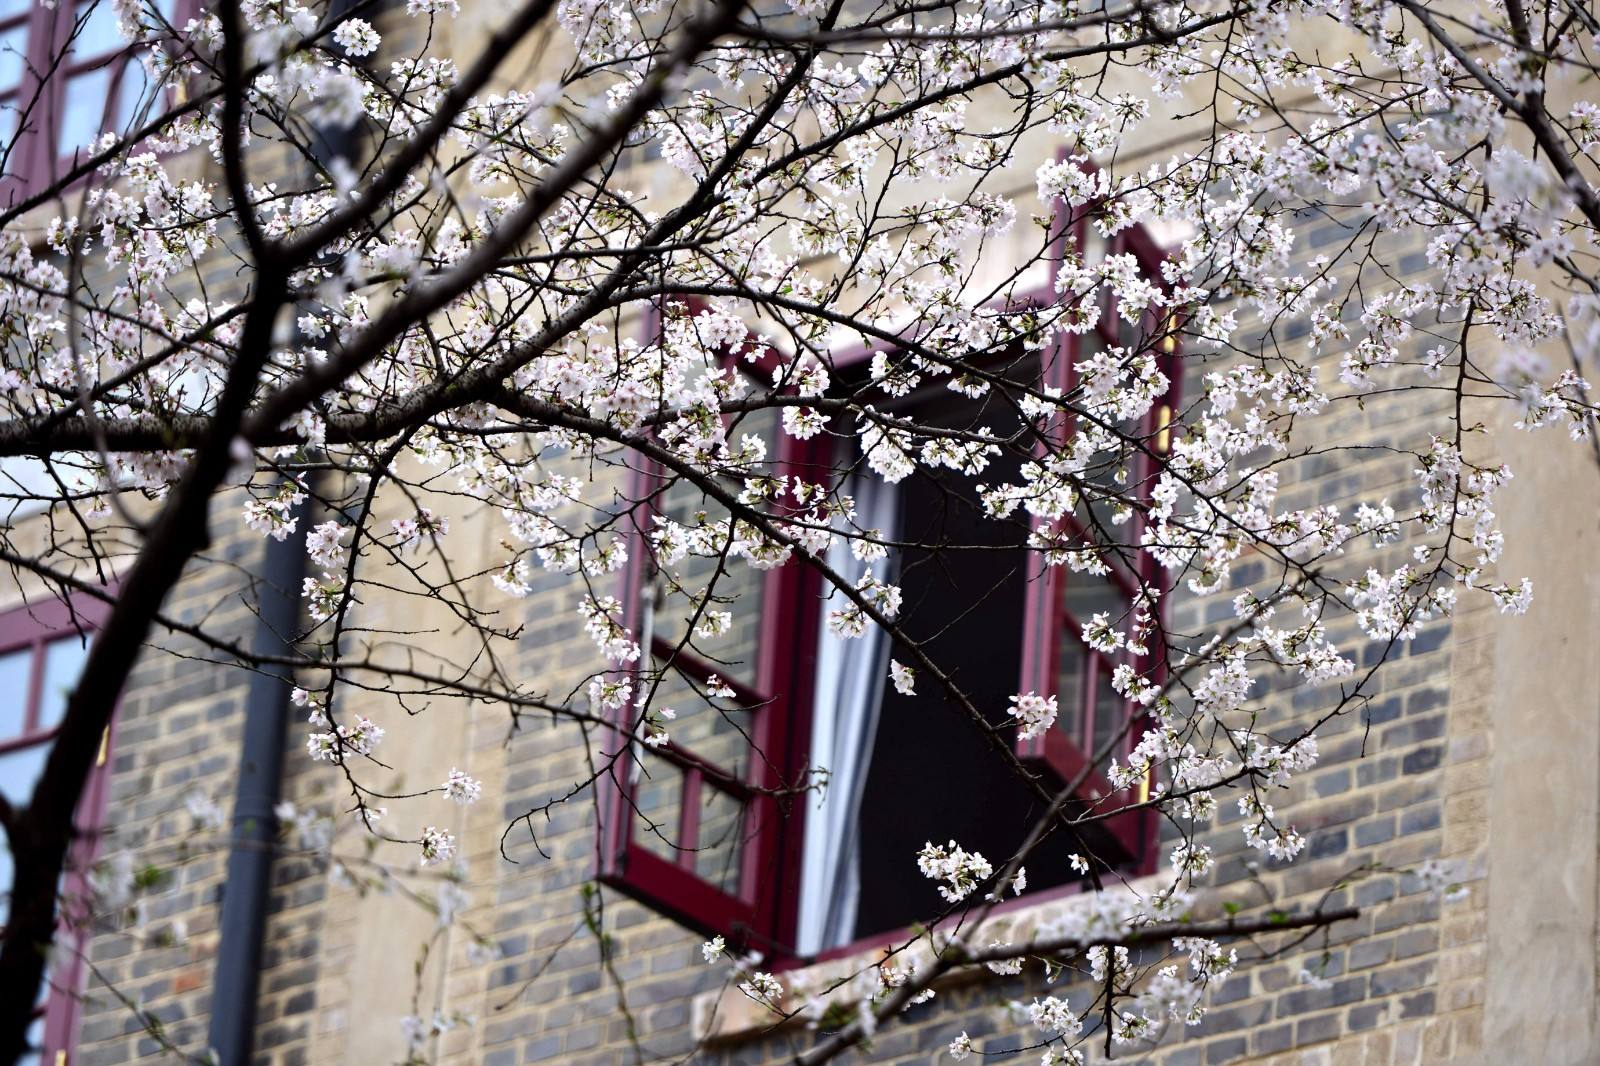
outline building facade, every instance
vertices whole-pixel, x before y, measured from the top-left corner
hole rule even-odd
[[[653,774],[594,784],[581,726],[486,701],[454,700],[424,713],[355,686],[344,707],[386,728],[384,786],[397,794],[428,788],[444,763],[479,779],[488,802],[396,808],[396,817],[449,829],[460,843],[461,869],[391,875],[415,864],[411,850],[365,842],[341,806],[327,766],[305,756],[302,709],[278,704],[281,752],[249,1060],[273,1066],[381,1062],[618,1064],[685,1060],[746,1064],[790,1062],[818,1037],[802,1020],[781,1025],[740,990],[731,962],[706,963],[701,947],[730,915],[792,993],[836,984],[879,959],[938,898],[912,880],[914,856],[877,855],[870,843],[939,799],[941,749],[930,735],[912,752],[933,788],[912,794],[881,758],[856,811],[830,829],[860,835],[878,896],[860,895],[844,917],[828,907],[840,883],[806,884],[804,852],[827,844],[767,800],[744,732],[678,733],[696,753]],[[1289,728],[1337,712],[1319,727],[1320,762],[1273,805],[1308,841],[1298,861],[1282,865],[1245,846],[1231,805],[1199,836],[1220,858],[1192,912],[1199,921],[1350,908],[1360,911],[1286,950],[1284,933],[1240,942],[1240,967],[1208,994],[1204,1019],[1113,1050],[1110,1060],[1185,1066],[1224,1064],[1582,1063],[1600,1061],[1600,875],[1600,578],[1550,549],[1549,529],[1580,556],[1600,549],[1600,477],[1581,448],[1557,453],[1511,431],[1506,413],[1485,405],[1493,446],[1518,473],[1503,495],[1508,571],[1531,576],[1538,592],[1526,617],[1501,620],[1484,599],[1396,644],[1369,687],[1348,679],[1254,691],[1263,723]],[[132,863],[135,887],[122,907],[79,930],[40,1004],[41,1061],[86,1066],[202,1058],[215,1040],[224,919],[239,786],[256,676],[220,663],[218,650],[183,633],[184,623],[258,640],[263,580],[298,603],[300,574],[267,563],[273,546],[242,521],[242,497],[218,499],[212,543],[164,609],[169,625],[130,679],[80,817],[86,842],[80,868]],[[720,657],[750,671],[720,678],[764,708],[762,754],[814,760],[849,699],[881,716],[925,714],[915,696],[844,697],[851,665],[828,660],[815,589],[783,569],[732,594],[734,623]],[[104,609],[94,597],[67,596],[74,612],[21,578],[0,588],[0,728],[0,791],[22,797],[82,648],[75,627]],[[982,1055],[1036,1061],[1034,1027],[1008,1004],[1085,988],[1070,975],[1053,984],[1034,965],[1017,974],[962,970],[843,1061],[944,1063],[962,1032]],[[1108,658],[1038,634],[1071,620],[1075,596],[1117,596],[1114,583],[1083,589],[1030,582],[974,624],[1003,630],[976,652],[1005,658],[1003,690],[1018,672],[1059,688],[1072,752],[1093,751]],[[1119,855],[1096,894],[1053,853],[1031,869],[1034,885],[991,919],[1000,942],[1069,927],[1122,892],[1156,890],[1176,834],[1156,820],[1131,816],[1095,845]],[[1401,392],[1342,409],[1328,432],[1402,449],[1299,466],[1283,494],[1307,507],[1414,493],[1404,434],[1434,401]],[[572,620],[589,588],[580,580],[538,573],[526,598],[506,601],[518,634],[505,668],[554,692],[581,690],[591,668],[592,642]],[[1213,590],[1173,589],[1165,623],[1187,634],[1220,628],[1237,593],[1273,580],[1266,560],[1247,557]],[[440,658],[473,656],[445,605],[374,597],[360,605],[365,623],[415,633]],[[448,517],[453,548],[480,570],[494,555],[498,516],[457,498]],[[998,779],[972,816],[973,834],[1033,802]],[[1175,395],[1198,396],[1225,365],[1172,352]],[[647,603],[669,624],[646,579],[629,573],[614,588],[641,625]],[[1310,255],[1349,232],[1341,219],[1307,219],[1299,235]],[[469,5],[448,31],[466,48],[494,17]],[[1134,253],[1153,274],[1161,238],[1146,233],[1105,254]],[[15,540],[52,536],[51,515],[17,517]],[[1071,776],[1041,748],[1016,754],[1044,775]],[[1389,259],[1425,278],[1423,249],[1394,247]],[[1415,870],[1446,868],[1455,890],[1442,895]],[[379,499],[379,517],[403,516],[405,500]],[[670,820],[679,834],[663,847],[654,828]]]

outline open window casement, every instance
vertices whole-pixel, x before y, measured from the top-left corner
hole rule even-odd
[[[793,918],[779,904],[793,895],[794,860],[782,829],[806,771],[792,756],[792,741],[808,709],[811,637],[797,621],[810,616],[805,600],[815,598],[816,580],[796,561],[751,560],[761,536],[694,478],[652,463],[642,466],[635,479],[632,548],[622,596],[629,626],[642,648],[627,702],[612,712],[616,742],[602,805],[600,880],[705,934],[725,936],[730,944],[771,954],[790,950]],[[772,476],[803,466],[805,446],[779,431],[777,412],[767,409],[724,419],[729,442],[756,435],[768,448],[759,473]],[[722,354],[723,368],[750,376],[754,388],[767,370],[740,345]],[[664,549],[657,533],[664,528],[687,534],[688,550]],[[714,475],[714,484],[737,498],[740,482]]]
[[[1167,577],[1147,556],[1129,550],[1144,534],[1143,512],[1171,445],[1171,425],[1180,395],[1182,367],[1176,338],[1181,319],[1163,305],[1155,303],[1124,316],[1115,296],[1106,292],[1094,328],[1061,336],[1046,357],[1040,381],[1070,397],[1080,388],[1083,366],[1116,350],[1153,353],[1156,367],[1167,383],[1164,393],[1142,417],[1106,422],[1128,445],[1118,461],[1096,460],[1082,475],[1091,498],[1081,499],[1074,512],[1054,522],[1034,521],[1042,540],[1073,546],[1098,546],[1099,574],[1036,561],[1028,594],[1020,690],[1056,696],[1059,714],[1055,727],[1038,736],[1017,739],[1017,756],[1046,772],[1058,788],[1076,781],[1083,805],[1107,809],[1149,799],[1150,781],[1146,777],[1135,796],[1115,795],[1105,776],[1111,762],[1124,762],[1143,734],[1144,712],[1114,689],[1111,680],[1119,664],[1132,664],[1153,685],[1165,680],[1165,665],[1147,658],[1135,661],[1125,649],[1108,652],[1093,648],[1083,632],[1097,615],[1105,614],[1111,625],[1127,633],[1142,589],[1165,597]],[[1162,252],[1141,229],[1126,229],[1108,240],[1095,233],[1086,211],[1060,226],[1064,244],[1081,252],[1086,262],[1100,263],[1110,256],[1129,256],[1139,275],[1164,295],[1169,289],[1161,279]],[[1151,811],[1135,811],[1106,819],[1103,824],[1124,862],[1140,872],[1149,867],[1156,828]],[[1046,427],[1053,446],[1060,447],[1078,427],[1066,417]]]
[[[826,957],[863,950],[937,914],[946,906],[915,864],[915,844],[950,840],[999,862],[1016,851],[1049,800],[1005,752],[1016,732],[1008,708],[1024,670],[1038,557],[1027,546],[1032,527],[1022,512],[998,519],[989,514],[969,475],[921,466],[892,485],[873,475],[848,475],[841,489],[854,499],[857,529],[879,529],[889,553],[872,565],[875,578],[899,586],[903,604],[895,628],[954,680],[955,692],[923,672],[908,692],[888,681],[888,661],[917,662],[899,636],[875,645],[876,627],[847,641],[830,632],[823,603],[809,741],[810,761],[828,769],[826,794],[806,798],[798,947],[801,957]],[[960,440],[985,430],[997,441],[1027,439],[1016,408],[996,392],[977,398],[959,395],[935,380],[883,409],[888,414]],[[1097,831],[1054,833],[1029,862],[1029,891],[1066,891],[1081,878],[1069,860],[1073,853],[1098,854],[1119,868],[1128,868],[1126,851]],[[1040,360],[1024,352],[999,355],[993,371],[1023,388],[1039,381]],[[1025,454],[1007,447],[995,453],[980,479],[989,484],[1016,483]],[[846,439],[833,465],[842,470],[864,471],[863,443]],[[866,567],[839,544],[831,568],[853,579]]]

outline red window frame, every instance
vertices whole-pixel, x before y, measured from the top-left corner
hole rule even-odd
[[[0,739],[0,755],[52,743],[60,728],[40,726],[38,718],[42,700],[46,647],[56,641],[75,639],[89,640],[110,614],[110,605],[101,599],[80,595],[49,599],[0,611],[0,656],[26,650],[31,653],[22,732]],[[41,1012],[46,1023],[40,1052],[41,1062],[61,1066],[70,1062],[79,1018],[79,994],[84,978],[83,957],[89,934],[84,915],[63,915],[59,920],[68,925],[75,949],[63,972],[51,974]],[[109,726],[81,797],[75,819],[78,835],[69,852],[63,901],[87,899],[89,888],[88,874],[97,852],[106,809],[113,726]]]
[[[803,963],[794,953],[805,803],[781,803],[770,791],[798,781],[806,771],[812,713],[810,689],[821,600],[820,578],[800,560],[766,572],[755,684],[734,687],[742,703],[759,704],[752,740],[766,758],[747,760],[749,768],[742,780],[670,744],[654,751],[685,774],[676,864],[647,851],[633,837],[632,756],[633,707],[624,707],[612,721],[621,746],[601,794],[597,879],[701,933],[724,936],[735,946],[762,949],[780,967]],[[1066,614],[1063,567],[1047,567],[1041,580],[1030,581],[1021,626],[1024,644],[1020,690],[1057,695],[1057,666],[1062,639],[1080,640],[1081,622]],[[750,811],[738,893],[724,892],[694,873],[698,798],[707,781],[748,803]],[[1063,782],[1074,779],[1089,759],[1081,737],[1093,735],[1093,705],[1098,671],[1113,668],[1107,656],[1086,647],[1084,730],[1076,740],[1057,727],[1038,739],[1016,742],[1021,759]],[[652,490],[663,474],[646,463],[634,475],[635,531],[622,591],[627,626],[639,637],[648,550],[642,541],[654,511]],[[1171,382],[1166,396],[1146,418],[1143,434],[1151,443],[1129,481],[1147,496],[1157,466],[1169,443],[1167,426],[1178,401],[1181,376],[1175,329],[1166,329],[1161,343],[1162,368]],[[1125,869],[1134,874],[1151,872],[1155,864],[1156,824],[1152,811],[1132,811],[1108,819],[1107,827],[1126,855]],[[1105,254],[1134,253],[1149,278],[1159,281],[1163,250],[1142,230],[1133,227],[1108,240]],[[1082,341],[1074,334],[1059,339],[1040,371],[1045,384],[1069,388]],[[780,471],[816,465],[829,441],[824,436],[802,443],[783,433],[777,462]],[[1114,571],[1114,579],[1130,599],[1141,581],[1165,591],[1165,574],[1145,556],[1138,575]],[[1074,216],[1058,203],[1056,229],[1059,251],[1070,228],[1082,248],[1093,206]],[[671,653],[703,679],[712,668],[656,636],[644,654]],[[1101,774],[1091,770],[1078,794],[1095,803],[1114,792]],[[823,957],[859,951],[895,938],[894,930],[825,952]],[[1042,306],[1056,299],[1054,269],[1046,286],[1020,301]],[[1110,343],[1117,343],[1115,308],[1103,313],[1098,327]],[[836,357],[836,370],[868,359],[864,349]],[[1143,729],[1136,724],[1117,753],[1136,745]],[[724,355],[724,366],[741,365],[742,348]],[[653,340],[659,333],[660,318],[652,313],[646,329]],[[775,359],[757,369],[772,375]],[[1071,883],[1053,892],[1077,891]],[[1020,903],[1047,898],[1041,892]]]
[[[35,0],[26,12],[0,19],[0,35],[23,26],[27,31],[26,50],[18,55],[24,65],[15,86],[0,90],[0,106],[9,110],[0,119],[0,151],[9,142],[11,151],[0,179],[0,202],[46,187],[74,164],[74,158],[86,145],[60,146],[69,82],[104,67],[112,68],[97,137],[106,132],[121,132],[116,126],[123,84],[133,63],[140,62],[141,46],[119,41],[116,47],[85,56],[75,55],[76,40],[71,40],[77,25],[79,2],[62,0],[52,9]],[[197,8],[197,0],[173,0],[172,26],[181,27]],[[96,0],[95,16],[115,19],[110,0]],[[63,44],[72,41],[66,55],[58,55]],[[26,118],[25,127],[12,129]],[[28,107],[26,117],[18,112]]]
[[[1020,690],[1055,696],[1062,706],[1072,697],[1059,690],[1062,643],[1074,642],[1085,658],[1076,704],[1076,737],[1057,727],[1040,736],[1016,741],[1019,759],[1044,771],[1062,785],[1078,778],[1092,760],[1100,677],[1116,668],[1116,658],[1089,647],[1080,636],[1087,619],[1073,617],[1065,604],[1068,582],[1103,581],[1116,586],[1125,602],[1132,602],[1142,585],[1158,594],[1163,605],[1170,583],[1166,572],[1146,554],[1140,556],[1137,573],[1115,560],[1105,577],[1080,576],[1061,566],[1050,566],[1029,586]],[[1160,466],[1170,447],[1170,426],[1181,397],[1182,369],[1177,320],[1147,309],[1139,327],[1145,338],[1158,338],[1158,365],[1170,382],[1166,395],[1144,417],[1137,433],[1146,443],[1128,477],[1134,498],[1147,502]],[[1105,823],[1136,874],[1155,870],[1157,824],[1154,810],[1123,812]],[[1160,274],[1166,254],[1143,228],[1134,225],[1105,240],[1103,255],[1133,254],[1145,276],[1166,294],[1172,291]],[[1069,393],[1077,381],[1076,367],[1085,346],[1079,333],[1060,336],[1045,368],[1046,384]],[[1069,234],[1076,249],[1088,247],[1093,204],[1079,213],[1057,211],[1057,249],[1064,249]],[[1130,325],[1123,323],[1108,292],[1093,333],[1107,346],[1127,342]],[[1145,715],[1133,700],[1122,699],[1120,715],[1136,720],[1109,755],[1122,762],[1143,736]],[[1096,804],[1116,792],[1097,767],[1089,768],[1078,794],[1087,802]],[[1092,542],[1091,532],[1071,514],[1059,523],[1081,539]],[[1127,526],[1129,540],[1136,541],[1143,528],[1143,516],[1137,507]],[[1151,681],[1159,685],[1166,677],[1166,663],[1157,661]],[[1137,799],[1141,804],[1149,798],[1149,777],[1139,785]]]
[[[793,742],[799,729],[809,730],[809,668],[815,637],[801,620],[811,618],[808,601],[816,599],[820,584],[808,567],[792,562],[763,572],[763,603],[753,683],[742,683],[689,650],[654,633],[641,655],[640,668],[647,668],[653,656],[671,657],[673,667],[702,681],[714,674],[736,692],[735,701],[751,715],[751,748],[764,757],[747,759],[744,774],[732,772],[673,742],[651,749],[653,756],[676,767],[683,777],[674,862],[652,852],[637,840],[634,807],[636,710],[630,703],[614,713],[612,734],[618,745],[602,797],[597,878],[694,929],[766,951],[793,941],[793,909],[783,905],[798,885],[798,836],[781,831],[789,809],[799,805],[779,795],[806,770],[795,764]],[[725,892],[695,872],[701,799],[709,786],[739,801],[746,810],[737,891]],[[633,476],[635,501],[629,557],[623,580],[624,622],[640,640],[650,551],[645,539],[653,517],[660,513],[659,489],[669,473],[643,460]],[[816,453],[812,445],[781,434],[775,464],[784,471],[804,468]],[[721,365],[772,383],[776,358],[749,364],[741,346],[722,354]],[[646,329],[652,339],[659,335],[661,316],[652,310]]]

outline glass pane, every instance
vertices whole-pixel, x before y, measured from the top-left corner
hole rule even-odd
[[[27,67],[28,23],[23,23],[0,32],[0,92],[8,91],[18,86]]]
[[[676,766],[646,752],[641,755],[634,795],[632,842],[644,850],[675,865],[680,864],[679,833],[683,793],[683,774]]]
[[[30,647],[0,655],[0,740],[21,734],[25,729],[27,704],[30,688],[30,677],[33,654]]]
[[[692,852],[685,850],[681,833],[687,774],[673,764],[647,750],[641,753],[638,782],[635,788],[632,841],[642,849],[675,866],[684,867],[721,890],[736,895],[739,891],[744,838],[745,807],[737,798],[700,779],[697,842]]]
[[[79,5],[76,15],[78,31],[73,41],[72,50],[74,59],[80,61],[89,59],[119,50],[125,44],[118,30],[115,10],[110,0],[92,0],[92,2]]]
[[[142,62],[136,57],[127,60],[118,90],[118,98],[113,120],[113,130],[120,133],[128,131],[139,124],[145,110],[150,83],[148,72]]]
[[[1060,641],[1057,681],[1058,725],[1076,745],[1083,747],[1082,731],[1084,726],[1083,708],[1085,701],[1084,687],[1086,678],[1088,649],[1073,633],[1063,633],[1058,636]]]
[[[1075,635],[1081,635],[1082,627],[1090,622],[1096,613],[1106,613],[1112,624],[1126,631],[1129,603],[1120,586],[1109,578],[1085,573],[1066,573],[1063,603]]]
[[[87,641],[76,634],[51,641],[45,648],[43,674],[39,697],[38,729],[52,728],[59,723],[65,711],[66,701],[77,681],[88,652]]]
[[[653,659],[654,669],[664,672],[658,681],[650,695],[648,710],[654,713],[651,720],[667,731],[672,744],[687,750],[732,776],[743,778],[751,748],[752,709],[742,706],[737,698],[712,696],[702,681],[675,668],[664,669],[664,659]],[[675,713],[672,719],[657,718],[667,709]]]
[[[699,832],[694,864],[697,875],[729,894],[738,894],[745,833],[744,823],[744,804],[734,797],[708,785],[702,786]]]
[[[1119,524],[1115,520],[1125,501],[1139,496],[1146,486],[1141,485],[1143,424],[1137,419],[1119,419],[1112,408],[1086,394],[1082,372],[1075,369],[1073,401],[1082,409],[1088,411],[1101,423],[1108,424],[1120,435],[1110,446],[1097,452],[1082,473],[1086,494],[1078,504],[1076,515],[1091,542],[1125,545],[1138,542],[1132,515]],[[1087,363],[1106,347],[1098,334],[1092,332],[1079,338],[1077,366]]]
[[[1111,685],[1112,664],[1106,659],[1097,657],[1099,668],[1097,672],[1094,731],[1090,747],[1086,754],[1091,757],[1121,731],[1127,719],[1125,703]],[[1119,743],[1113,757],[1119,755],[1126,746],[1126,736]]]
[[[1118,342],[1121,346],[1134,350],[1140,350],[1153,333],[1155,328],[1151,314],[1145,313],[1137,323],[1129,323],[1119,315],[1117,316]]]
[[[87,146],[99,136],[106,113],[110,82],[111,68],[107,66],[84,72],[71,78],[67,83],[62,108],[58,155],[69,156],[76,150]]]
[[[781,425],[781,411],[777,408],[763,408],[729,416],[725,423],[725,436],[732,451],[737,453],[745,437],[749,436],[759,438],[765,444],[765,460],[756,467],[756,472],[770,474],[775,472],[778,453],[783,437]],[[744,396],[751,399],[763,399],[771,394],[772,388],[740,378],[747,387],[743,391]]]
[[[33,786],[41,772],[50,747],[49,743],[39,743],[0,755],[0,794],[14,805],[25,804],[31,794]]]
[[[699,549],[684,557],[661,576],[662,597],[655,616],[655,634],[675,647],[687,637],[686,647],[724,676],[753,686],[757,676],[757,655],[766,571],[755,570],[746,559],[722,554],[726,538],[727,511],[681,479],[666,490],[661,499],[662,516],[681,525],[700,543]],[[696,536],[695,530],[711,530],[701,538]],[[702,612],[696,608],[710,596]]]

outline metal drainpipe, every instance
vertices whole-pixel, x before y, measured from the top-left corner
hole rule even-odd
[[[280,798],[292,677],[287,667],[264,667],[250,679],[232,819],[232,840],[224,888],[207,1039],[218,1066],[245,1066],[251,1059],[278,822],[274,810]],[[263,589],[254,646],[259,654],[288,655],[300,622],[300,591],[307,565],[302,535],[293,535],[281,541],[267,540],[263,561]],[[351,159],[359,131],[354,127],[313,129],[311,149],[325,167],[335,159]],[[337,20],[350,10],[353,0],[331,0],[328,17]],[[297,509],[297,532],[305,530],[310,514],[304,501]],[[308,486],[316,487],[316,473],[307,476]]]
[[[232,818],[231,846],[222,895],[219,943],[215,963],[208,1041],[219,1066],[245,1066],[251,1055],[272,867],[278,827],[274,809],[279,800],[286,742],[291,673],[286,667],[265,665],[249,681]],[[307,565],[301,536],[290,536],[280,540],[266,540],[254,649],[258,654],[281,656],[289,654],[300,620],[299,592]],[[296,509],[302,530],[308,511],[303,501]]]

